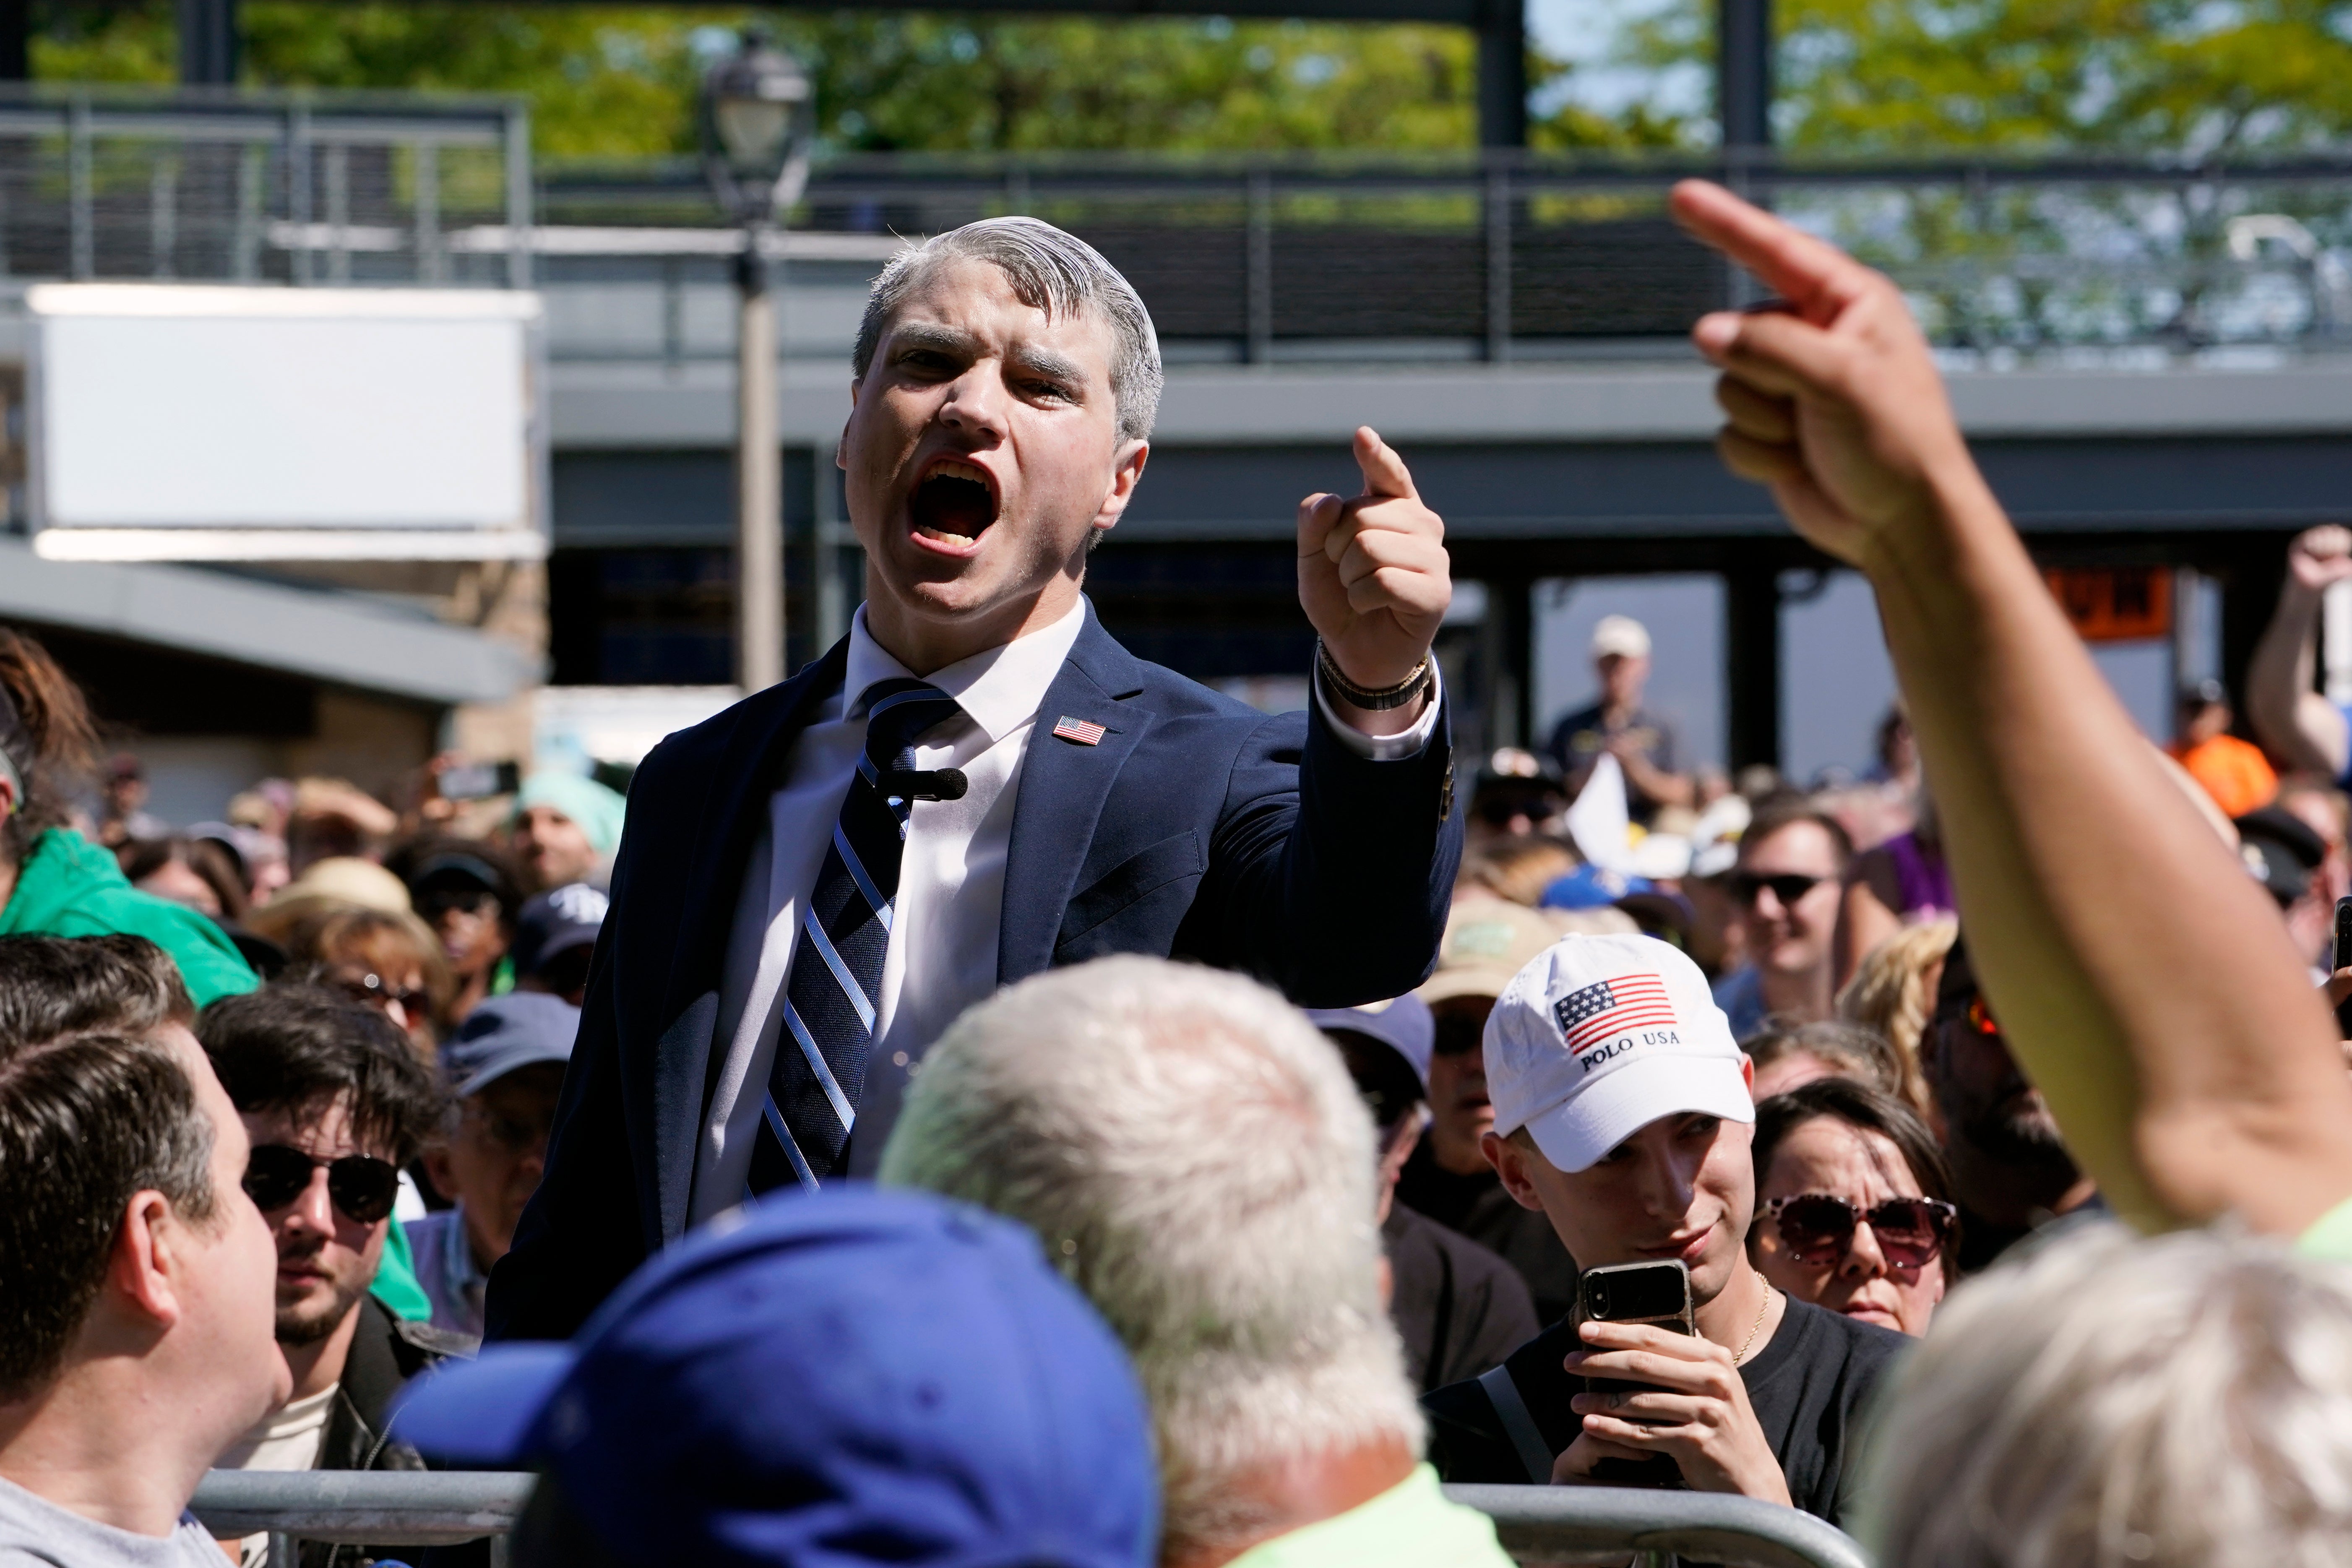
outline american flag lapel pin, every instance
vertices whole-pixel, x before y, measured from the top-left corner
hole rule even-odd
[[[1098,745],[1107,732],[1106,726],[1065,715],[1058,719],[1052,731],[1054,736],[1087,746]]]

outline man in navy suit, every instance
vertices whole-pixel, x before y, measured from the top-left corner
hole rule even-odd
[[[1451,595],[1441,520],[1420,501],[1402,461],[1368,428],[1356,432],[1360,496],[1309,496],[1297,510],[1299,600],[1320,637],[1309,710],[1271,718],[1127,653],[1102,629],[1081,592],[1087,552],[1120,518],[1144,470],[1162,374],[1150,315],[1125,279],[1087,245],[1041,221],[1013,217],[971,225],[907,251],[877,279],[858,335],[850,416],[836,455],[867,567],[866,598],[846,639],[791,679],[660,744],[639,769],[542,1184],[488,1289],[491,1337],[565,1337],[649,1253],[752,1195],[869,1173],[925,1048],[967,1005],[1026,974],[1112,952],[1170,954],[1253,973],[1307,1006],[1349,1005],[1409,992],[1433,966],[1461,847],[1444,703],[1430,647]]]

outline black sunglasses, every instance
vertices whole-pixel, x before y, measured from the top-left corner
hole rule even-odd
[[[371,973],[338,976],[333,983],[352,1001],[381,1011],[396,1003],[410,1016],[421,1016],[430,1000],[428,994],[421,989],[395,987],[376,973]]]
[[[1484,1022],[1481,1018],[1459,1013],[1441,1013],[1436,1016],[1433,1051],[1437,1056],[1452,1058],[1465,1055],[1482,1047]]]
[[[1728,889],[1738,904],[1744,907],[1752,905],[1762,889],[1769,887],[1783,908],[1792,906],[1826,879],[1799,874],[1761,875],[1748,872],[1734,872],[1727,879]]]
[[[1825,1194],[1806,1194],[1774,1199],[1766,1205],[1766,1213],[1777,1222],[1780,1238],[1798,1260],[1811,1264],[1835,1263],[1843,1258],[1853,1243],[1858,1223],[1868,1222],[1882,1254],[1893,1267],[1916,1268],[1935,1260],[1956,1231],[1957,1209],[1952,1204],[1923,1197],[1894,1197],[1865,1210],[1840,1197]]]
[[[499,897],[493,890],[459,889],[430,889],[415,897],[415,905],[416,915],[429,923],[446,912],[459,911],[485,918],[498,914],[501,909]]]
[[[283,1144],[257,1144],[251,1149],[241,1185],[263,1212],[274,1212],[293,1204],[308,1187],[317,1168],[327,1169],[329,1195],[335,1208],[354,1223],[370,1226],[388,1216],[397,1198],[399,1172],[391,1163],[364,1154],[352,1154],[331,1160],[321,1160]]]

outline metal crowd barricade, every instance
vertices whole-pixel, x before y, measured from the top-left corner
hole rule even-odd
[[[1853,1539],[1822,1520],[1795,1510],[1738,1496],[1622,1489],[1467,1485],[1444,1488],[1448,1498],[1489,1514],[1503,1545],[1517,1561],[1527,1563],[1622,1564],[1630,1552],[1644,1566],[1674,1559],[1745,1568],[1870,1568],[1869,1560]]]
[[[1735,1496],[1646,1490],[1513,1486],[1447,1487],[1448,1497],[1491,1515],[1505,1547],[1518,1562],[1534,1564],[1663,1563],[1672,1557],[1738,1568],[1871,1568],[1857,1543],[1831,1525],[1796,1510]],[[191,1507],[201,1521],[222,1539],[266,1532],[271,1537],[267,1568],[293,1568],[297,1542],[316,1541],[386,1546],[453,1544],[489,1536],[494,1568],[505,1568],[507,1538],[521,1514],[535,1478],[520,1473],[411,1472],[214,1472],[200,1486]]]
[[[460,1472],[215,1471],[205,1477],[190,1506],[200,1521],[218,1538],[230,1539],[267,1532],[270,1539],[266,1568],[294,1568],[296,1542],[310,1541],[385,1546],[436,1546],[490,1538],[492,1568],[507,1568],[507,1535],[514,1529],[537,1478],[528,1473]]]

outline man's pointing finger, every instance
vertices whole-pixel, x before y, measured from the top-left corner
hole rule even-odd
[[[1418,500],[1417,490],[1403,461],[1370,426],[1361,426],[1355,431],[1354,450],[1363,479],[1365,495]]]

